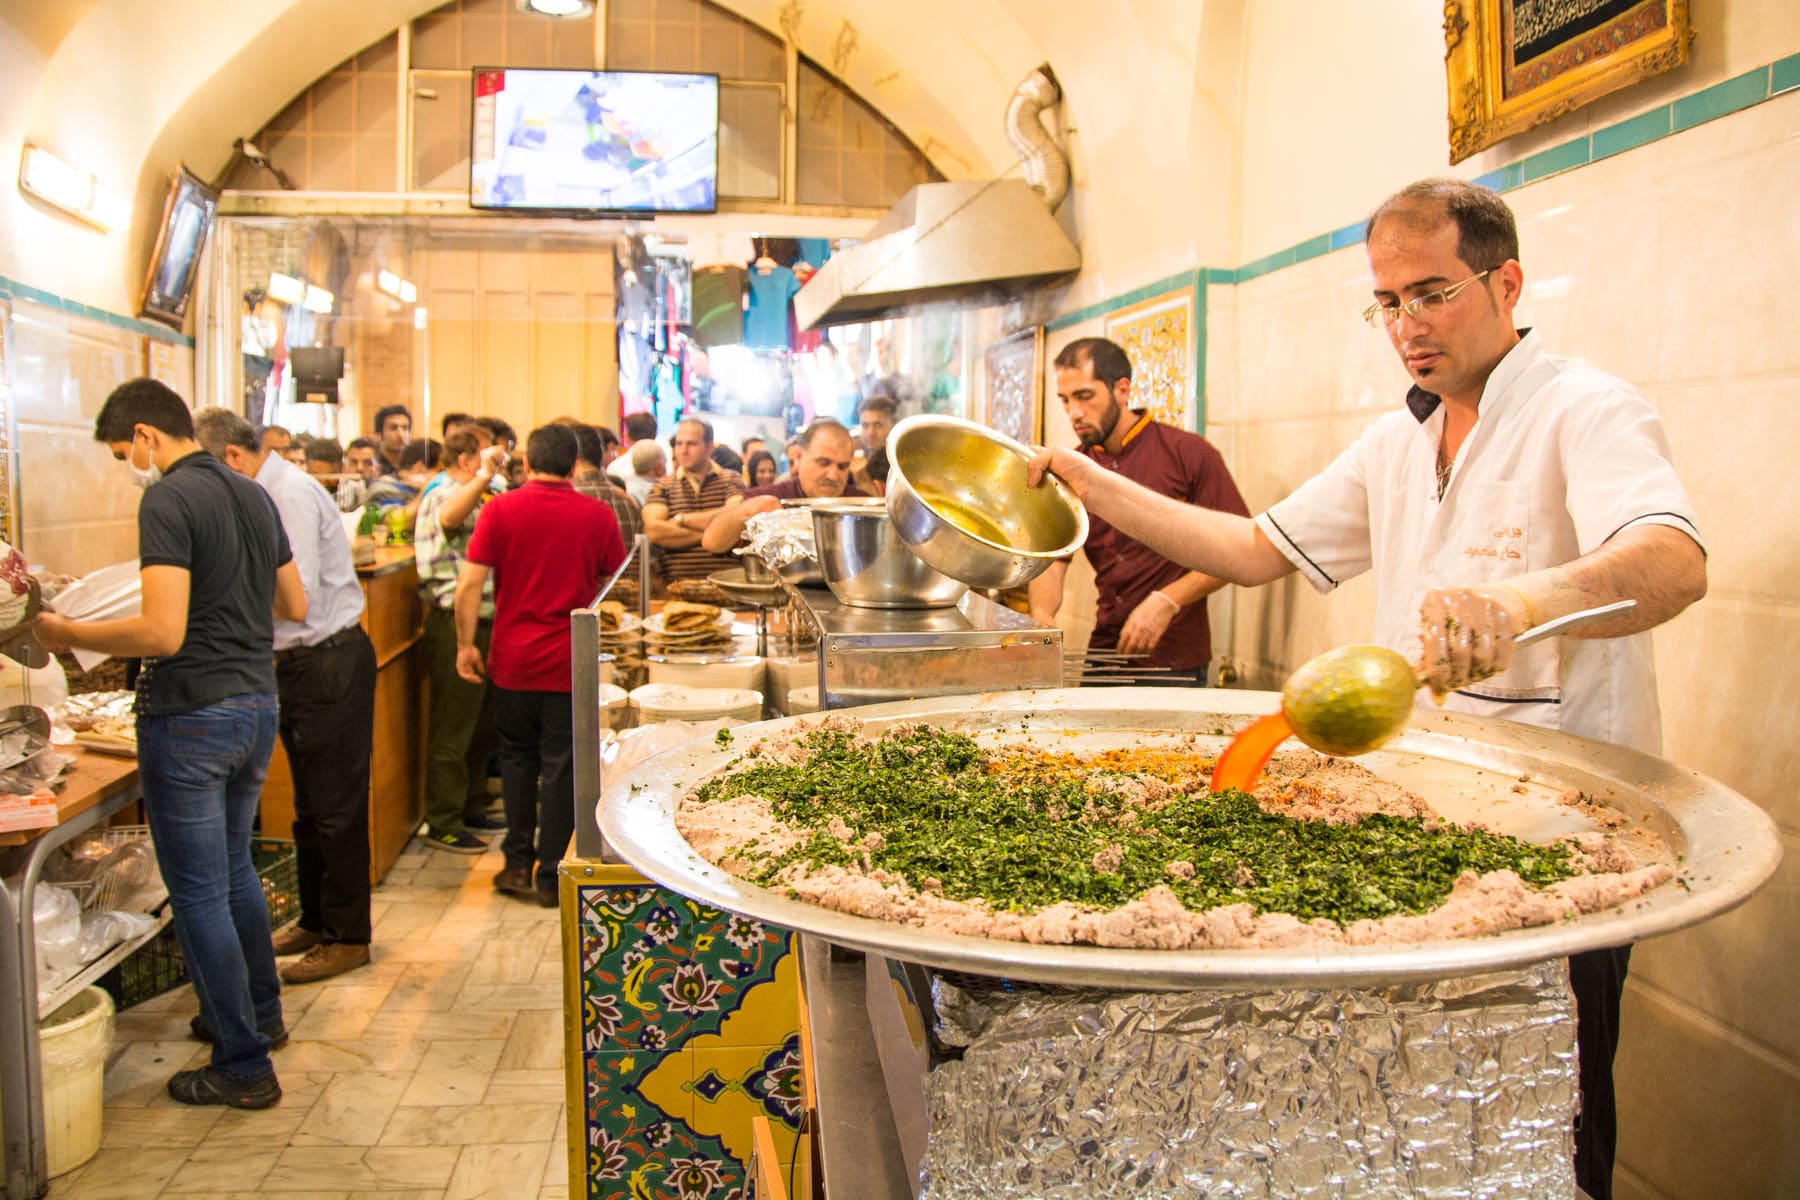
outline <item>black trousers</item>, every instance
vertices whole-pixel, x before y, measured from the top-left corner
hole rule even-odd
[[[536,869],[536,886],[555,888],[557,867],[572,838],[574,822],[574,791],[572,749],[572,702],[570,693],[513,690],[494,687],[497,737],[507,829],[502,848],[507,868]]]
[[[370,764],[376,669],[372,644],[360,627],[354,626],[320,646],[283,652],[277,658],[276,669],[280,708],[279,734],[289,759],[295,799],[294,831],[302,928],[319,933],[324,941],[367,945],[371,939],[369,811]]]
[[[1612,1067],[1619,1039],[1620,1002],[1628,969],[1630,946],[1580,953],[1569,958],[1571,986],[1577,1005],[1577,1038],[1581,1108],[1575,1127],[1575,1171],[1577,1185],[1593,1200],[1611,1200],[1617,1119]]]

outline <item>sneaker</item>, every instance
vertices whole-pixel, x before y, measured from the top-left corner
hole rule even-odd
[[[485,831],[504,831],[507,827],[507,823],[503,817],[484,811],[472,817],[465,817],[464,824],[467,829]]]
[[[307,930],[295,925],[272,938],[274,952],[277,957],[284,957],[304,953],[320,944],[322,935],[318,932]]]
[[[327,979],[366,965],[370,962],[370,951],[368,945],[344,943],[321,943],[312,949],[298,962],[290,965],[281,971],[281,981],[291,984],[303,984]]]
[[[273,1072],[253,1081],[240,1081],[219,1070],[209,1066],[198,1069],[178,1072],[168,1082],[168,1093],[179,1102],[191,1105],[221,1105],[241,1109],[266,1109],[276,1104],[281,1098],[281,1089]]]
[[[279,1019],[272,1024],[259,1026],[259,1031],[269,1038],[271,1051],[279,1049],[288,1043],[289,1035],[284,1023]],[[195,1014],[190,1021],[190,1034],[195,1040],[211,1045],[215,1040],[214,1032],[200,1014]]]
[[[488,848],[487,842],[465,831],[458,831],[451,833],[429,832],[421,836],[422,843],[428,847],[459,854],[477,855],[485,852]]]
[[[557,908],[560,902],[558,890],[554,884],[544,885],[539,884],[535,890],[536,900],[540,907],[549,908]]]
[[[533,884],[530,872],[525,868],[508,867],[499,872],[494,879],[494,886],[496,890],[504,893],[529,897],[534,894]]]

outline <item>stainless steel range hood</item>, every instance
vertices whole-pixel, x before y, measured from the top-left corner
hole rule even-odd
[[[1024,161],[1026,180],[929,183],[914,188],[874,226],[862,244],[836,253],[794,297],[795,317],[801,329],[877,319],[935,305],[971,306],[1000,303],[1080,269],[1081,255],[1052,214],[1068,188],[1067,160],[1042,125],[1039,113],[1061,97],[1054,76],[1047,65],[1036,68],[1015,92],[1007,117],[1007,136]]]

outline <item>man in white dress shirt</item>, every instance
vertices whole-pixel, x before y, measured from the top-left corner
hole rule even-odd
[[[289,760],[294,789],[296,850],[301,910],[298,925],[274,937],[277,955],[306,954],[281,972],[286,983],[305,983],[328,978],[367,964],[371,937],[368,816],[370,762],[376,665],[372,644],[359,623],[365,603],[343,524],[333,499],[305,472],[261,448],[255,430],[242,417],[218,407],[195,413],[196,438],[208,452],[270,493],[285,528],[309,603],[304,621],[276,621],[273,642],[280,710],[280,736]]]
[[[1496,715],[1657,753],[1661,746],[1649,633],[1705,594],[1705,557],[1690,502],[1670,463],[1667,441],[1655,409],[1635,387],[1583,363],[1550,355],[1540,334],[1512,325],[1524,283],[1513,214],[1495,193],[1466,182],[1438,179],[1410,185],[1378,207],[1365,229],[1375,299],[1364,317],[1387,335],[1414,382],[1404,406],[1381,417],[1328,467],[1254,520],[1189,506],[1143,489],[1068,450],[1045,451],[1033,463],[1034,479],[1048,465],[1100,516],[1179,563],[1248,587],[1298,571],[1320,592],[1367,570],[1376,576],[1376,640],[1418,661],[1421,677],[1455,711]],[[1611,1071],[1628,948],[1575,955],[1569,965],[1578,1011],[1582,1113],[1576,1128],[1576,1182],[1596,1200],[1609,1198],[1615,1126]],[[1513,638],[1533,626],[1574,611],[1630,598],[1634,612],[1513,654]]]

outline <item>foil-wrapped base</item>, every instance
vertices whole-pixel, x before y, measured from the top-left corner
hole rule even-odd
[[[1068,990],[1014,992],[938,977],[933,981],[938,1043],[963,1049],[962,1059],[938,1065],[926,1080],[931,1132],[921,1165],[922,1197],[938,1200],[1094,1200],[1106,1197],[1361,1198],[1574,1198],[1572,1126],[1578,1103],[1575,1010],[1563,959],[1518,971],[1373,989],[1127,993]]]

